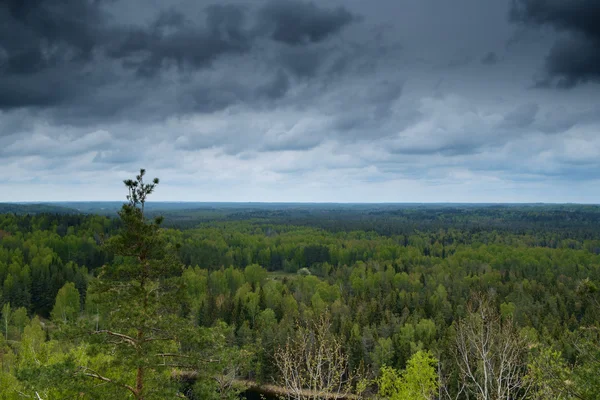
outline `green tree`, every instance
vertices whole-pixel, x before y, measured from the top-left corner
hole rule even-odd
[[[46,333],[43,331],[42,326],[38,317],[34,317],[29,324],[25,327],[20,344],[19,356],[21,365],[29,364],[32,365],[41,365],[47,361],[48,354],[45,348],[44,344],[46,340]]]
[[[2,308],[2,322],[4,333],[5,339],[8,339],[9,325],[9,323],[11,319],[11,306],[9,302],[5,302]]]
[[[550,348],[538,348],[536,352],[531,355],[528,365],[528,373],[525,379],[530,388],[528,398],[534,400],[549,400],[553,399],[560,400],[567,400],[573,398],[570,393],[574,390],[577,391],[578,387],[573,387],[573,375],[571,370],[563,359],[561,353]],[[579,398],[583,398],[576,392]]]
[[[257,264],[252,264],[247,266],[244,270],[245,280],[249,283],[255,288],[261,285],[266,280],[268,272],[264,268]]]
[[[11,323],[14,337],[17,338],[21,335],[24,329],[29,323],[30,321],[28,316],[25,307],[20,307],[13,311],[12,311],[10,323]],[[9,330],[11,327],[9,324]]]
[[[125,390],[138,400],[173,396],[176,391],[169,376],[173,363],[168,360],[178,357],[178,339],[183,333],[182,302],[182,266],[176,256],[175,248],[167,242],[161,226],[162,217],[149,222],[145,217],[144,210],[147,198],[159,183],[157,177],[150,183],[144,183],[145,172],[142,168],[136,179],[123,181],[128,189],[127,203],[123,205],[119,213],[122,224],[121,231],[106,242],[106,248],[116,256],[115,262],[101,268],[98,278],[91,283],[89,292],[95,299],[101,310],[109,310],[100,316],[100,323],[91,333],[94,340],[92,350],[111,356],[99,365],[82,365],[79,370],[82,375],[112,386],[121,393]]]
[[[390,400],[428,400],[436,398],[438,390],[438,376],[436,372],[437,360],[432,354],[426,351],[418,351],[409,359],[406,369],[400,373],[396,370],[390,367],[385,366],[381,368],[381,374],[378,381],[379,389],[379,395]]]
[[[75,320],[78,316],[80,311],[80,295],[73,282],[68,282],[59,290],[51,314],[53,320],[56,321],[66,322]]]

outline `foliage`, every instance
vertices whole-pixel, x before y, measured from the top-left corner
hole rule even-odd
[[[125,397],[128,390],[101,380],[98,376],[135,387],[138,367],[143,367],[146,398],[183,394],[189,398],[236,396],[238,378],[267,383],[282,381],[275,356],[300,329],[307,329],[327,312],[330,324],[328,334],[336,340],[351,372],[360,370],[365,397],[378,388],[366,385],[389,371],[407,371],[414,356],[428,351],[439,360],[440,398],[449,399],[473,398],[485,364],[490,372],[499,370],[502,344],[520,343],[516,357],[510,357],[517,397],[598,399],[600,305],[600,208],[595,206],[515,206],[281,205],[213,205],[203,210],[183,210],[183,204],[168,210],[164,224],[152,220],[161,203],[147,203],[137,179],[128,182],[129,199],[118,218],[70,213],[52,214],[0,214],[0,379],[3,397],[68,398],[82,393],[91,398]],[[495,332],[487,358],[475,356],[468,332]],[[480,292],[486,294],[490,318],[485,320],[476,312]],[[467,353],[475,380],[460,381],[467,364],[458,355]],[[138,328],[152,341],[137,347],[125,339],[137,340]],[[92,212],[94,206],[81,204],[76,207]],[[111,214],[119,207],[110,205]],[[139,259],[145,253],[147,264]]]
[[[72,282],[67,282],[59,291],[56,298],[54,306],[51,313],[52,318],[54,321],[67,322],[76,320],[79,315],[81,306],[79,293]]]
[[[562,357],[561,353],[550,348],[539,348],[534,352],[528,365],[528,373],[525,379],[532,386],[527,398],[538,400],[548,400],[552,399],[561,400],[571,399],[573,397],[569,395],[570,386],[572,385],[572,373]]]
[[[119,233],[108,240],[106,247],[117,257],[115,262],[102,267],[97,278],[91,282],[89,293],[100,308],[107,311],[101,315],[99,324],[88,335],[93,338],[91,351],[112,355],[103,365],[81,365],[80,374],[91,379],[107,383],[118,391],[129,391],[135,399],[161,398],[176,391],[169,383],[169,364],[164,362],[160,355],[176,351],[178,329],[181,323],[181,302],[177,300],[182,287],[180,275],[182,268],[160,230],[160,218],[148,223],[143,215],[147,196],[152,193],[159,182],[156,178],[149,184],[144,182],[145,171],[141,170],[134,180],[125,180],[128,191],[127,200],[119,213],[123,228]]]
[[[400,373],[393,368],[385,366],[381,368],[381,374],[378,381],[379,391],[379,395],[390,400],[430,400],[436,398],[438,389],[438,376],[436,372],[437,362],[436,358],[430,353],[426,351],[418,351],[409,359],[406,369]]]

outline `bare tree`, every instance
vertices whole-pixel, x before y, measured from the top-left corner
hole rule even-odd
[[[459,400],[466,389],[466,385],[464,380],[460,381],[455,376],[451,376],[445,373],[445,367],[444,363],[440,360],[437,365],[438,381],[438,391],[440,400]],[[452,382],[457,382],[457,386],[455,390],[450,387]]]
[[[307,326],[298,327],[295,335],[289,338],[285,346],[278,349],[275,353],[275,361],[280,373],[281,386],[285,387],[288,399],[298,400],[335,399],[346,398],[351,392],[353,383],[356,377],[348,368],[348,356],[344,353],[340,339],[331,333],[331,323],[328,316],[324,316]]]
[[[502,317],[485,296],[476,296],[468,307],[469,315],[457,323],[456,330],[456,342],[455,357],[467,392],[479,400],[516,400],[525,398],[528,390],[527,384],[524,378],[527,372],[527,362],[526,357],[528,349],[528,342],[518,334],[511,317]]]

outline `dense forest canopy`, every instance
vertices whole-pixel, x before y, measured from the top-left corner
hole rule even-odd
[[[600,314],[597,287],[600,282],[600,207],[572,205],[219,205],[196,208],[148,206],[130,199],[118,215],[97,215],[90,205],[83,214],[63,203],[61,211],[42,206],[4,206],[0,219],[0,297],[2,305],[0,331],[0,399],[58,398],[171,398],[177,395],[192,399],[235,398],[248,387],[273,386],[290,398],[327,398],[331,393],[368,398],[599,399]],[[300,362],[328,365],[336,379],[315,378],[310,369],[289,369]],[[142,369],[144,385],[137,387]],[[165,221],[151,219],[164,213]],[[329,356],[315,360],[316,353]]]

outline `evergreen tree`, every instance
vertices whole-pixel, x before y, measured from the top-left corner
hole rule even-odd
[[[178,355],[178,340],[182,333],[184,320],[182,316],[182,266],[178,260],[174,247],[167,243],[160,226],[162,219],[158,218],[149,222],[144,215],[144,208],[148,197],[159,183],[157,177],[150,183],[144,183],[145,172],[142,168],[136,179],[123,181],[128,189],[127,203],[123,205],[119,213],[122,224],[121,232],[107,241],[106,248],[116,256],[115,262],[102,267],[97,279],[91,283],[89,294],[94,297],[100,310],[104,310],[97,328],[91,332],[95,340],[93,349],[111,357],[98,367],[91,365],[82,366],[79,371],[87,377],[110,384],[119,390],[126,390],[136,399],[165,398],[176,393],[170,374],[173,364],[170,360]]]

